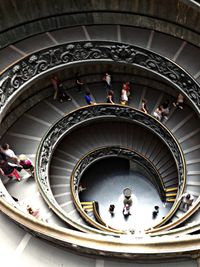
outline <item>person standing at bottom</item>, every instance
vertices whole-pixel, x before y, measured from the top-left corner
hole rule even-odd
[[[111,216],[114,216],[115,205],[114,204],[110,204],[109,209],[109,213],[110,211]]]
[[[127,217],[130,215],[131,215],[130,210],[130,205],[129,204],[125,204],[123,210],[123,214],[126,218]]]

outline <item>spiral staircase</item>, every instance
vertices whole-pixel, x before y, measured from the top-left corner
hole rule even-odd
[[[200,77],[199,44],[199,5],[197,1],[179,0],[173,1],[123,1],[123,4],[115,1],[90,1],[82,7],[78,1],[61,1],[49,3],[36,1],[34,5],[25,1],[20,5],[15,1],[1,2],[2,14],[0,64],[1,143],[9,143],[16,153],[28,155],[36,164],[35,179],[30,178],[22,171],[23,178],[20,183],[1,176],[0,198],[1,218],[1,237],[0,248],[1,261],[6,265],[32,266],[36,264],[40,266],[119,266],[145,266],[153,263],[160,266],[180,264],[184,266],[200,266],[199,255],[199,231],[200,227],[199,200],[200,187],[199,176],[200,172],[199,81]],[[150,162],[161,180],[165,194],[165,199],[169,214],[150,228],[133,234],[109,228],[88,217],[82,210],[80,203],[74,204],[77,193],[77,186],[73,187],[74,179],[80,164],[91,154],[106,147],[134,151]],[[161,124],[151,116],[158,105],[167,99],[172,103],[180,91],[185,97],[186,101],[183,111],[170,105],[170,114]],[[53,100],[53,90],[49,80],[54,73],[58,73],[67,88],[68,93],[72,100],[63,103]],[[98,104],[93,107],[85,107],[84,92],[77,93],[74,82],[77,72],[91,92],[92,98]],[[116,106],[105,105],[106,91],[102,76],[108,70],[112,75]],[[122,110],[122,115],[115,116],[105,113],[103,117],[95,113],[96,118],[79,120],[82,115],[94,108],[96,113],[100,108]],[[121,84],[127,80],[131,82],[131,97],[127,107],[119,106]],[[186,212],[181,211],[179,197],[184,191],[194,195],[194,205]],[[24,206],[30,203],[40,208],[45,220],[40,221],[24,213]],[[128,113],[144,116],[144,120],[153,123],[145,126],[123,117],[128,107]],[[170,150],[171,140],[167,143],[161,134],[152,131],[154,124],[159,126],[166,136],[171,136],[179,152]],[[63,135],[56,134],[55,144],[51,144],[51,137],[63,122],[71,124],[71,117],[73,124]],[[142,98],[148,100],[149,115],[142,114],[140,110]],[[52,146],[52,152],[48,155],[41,154]],[[183,176],[179,174],[180,165],[183,169]],[[178,156],[183,160],[178,166]],[[18,198],[20,202],[15,202],[12,196]],[[40,172],[45,165],[47,172]]]

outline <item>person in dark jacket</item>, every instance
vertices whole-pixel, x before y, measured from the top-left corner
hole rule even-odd
[[[73,100],[67,95],[66,90],[63,84],[64,83],[60,83],[58,86],[58,98],[60,102],[63,102]]]
[[[19,167],[15,164],[11,164],[13,163],[8,162],[5,160],[1,159],[0,162],[0,167],[2,176],[3,175],[5,175],[11,178],[14,176],[16,176],[14,177],[18,180],[16,181],[21,181],[21,178],[16,168],[17,167]]]

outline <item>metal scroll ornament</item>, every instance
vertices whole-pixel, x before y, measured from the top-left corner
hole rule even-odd
[[[125,44],[113,42],[94,41],[88,42],[75,42],[68,44],[64,44],[41,50],[24,58],[16,64],[10,67],[1,74],[0,79],[0,108],[2,109],[13,95],[17,91],[28,85],[29,82],[48,72],[72,63],[88,62],[101,60],[106,61],[111,61],[119,63],[131,64],[153,72],[161,76],[169,81],[185,94],[185,95],[194,105],[198,112],[200,112],[200,91],[199,86],[189,74],[174,63],[167,59],[143,48]]]
[[[97,121],[101,119],[109,118],[113,120],[117,119],[122,121],[127,120],[136,123],[142,124],[143,126],[148,128],[166,144],[171,152],[175,160],[177,168],[178,178],[178,182],[180,186],[184,183],[185,175],[185,168],[184,159],[181,152],[180,148],[176,141],[168,130],[160,123],[152,117],[140,111],[127,106],[116,105],[106,104],[97,105],[81,108],[69,114],[62,118],[50,128],[50,129],[44,137],[41,143],[38,151],[36,163],[37,177],[40,186],[42,190],[45,194],[48,199],[53,199],[53,195],[51,192],[50,186],[48,182],[48,170],[52,154],[56,146],[61,140],[65,136],[75,127],[81,127],[87,122]]]

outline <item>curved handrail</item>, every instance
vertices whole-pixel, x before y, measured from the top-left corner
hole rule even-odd
[[[113,62],[128,64],[145,69],[158,75],[165,79],[178,89],[193,105],[199,116],[200,112],[200,92],[198,83],[183,69],[179,65],[164,57],[144,48],[118,42],[98,41],[80,41],[78,42],[73,42],[46,48],[33,53],[20,60],[3,71],[0,75],[0,101],[1,119],[3,118],[10,103],[12,98],[15,99],[20,91],[32,82],[42,76],[56,69],[64,67],[71,64],[96,61]]]
[[[144,155],[139,152],[135,151],[134,149],[121,146],[115,146],[117,145],[113,146],[109,146],[96,148],[88,152],[78,160],[74,168],[73,168],[70,180],[71,187],[71,191],[77,196],[78,196],[78,188],[80,181],[81,177],[80,177],[87,168],[92,164],[98,160],[107,157],[120,157],[135,161],[142,165],[151,175],[152,183],[157,186],[157,189],[162,200],[164,200],[165,194],[165,186],[159,172],[152,162]]]
[[[24,68],[19,69],[15,68],[11,69],[12,67],[8,68],[12,71],[10,72],[8,70],[8,75],[7,77],[5,72],[2,73],[3,80],[2,78],[0,88],[2,91],[0,93],[1,101],[3,97],[3,99],[7,101],[3,102],[3,106],[5,107],[5,102],[7,103],[11,96],[11,95],[14,96],[16,90],[23,88],[23,86],[27,85],[29,84],[27,83],[32,81],[34,76],[28,77],[26,77],[25,72],[25,66],[26,66],[26,70],[30,70],[30,74],[32,73],[31,70],[36,70],[37,66],[38,68],[38,61],[32,64],[36,66],[32,66],[32,68],[29,68],[28,63],[27,66],[25,61]],[[176,81],[173,81],[174,76],[167,78],[169,80],[176,85],[178,89],[182,90],[189,99],[191,94],[192,95],[191,99],[198,105],[199,101],[199,96],[198,92],[199,92],[197,83],[195,83],[194,79],[192,79],[190,75],[189,75],[175,64],[172,66],[177,68],[177,72],[175,71],[176,75],[178,71],[178,76],[175,75],[177,79]],[[159,75],[159,71],[157,71],[157,67],[161,66],[163,62],[163,60],[162,62],[163,57],[159,57],[161,60],[158,62],[156,62],[156,70],[153,70],[155,67],[154,63],[152,66],[148,66],[149,70],[157,72]],[[18,78],[23,80],[22,84],[20,83],[18,88],[18,83],[15,84],[17,85],[12,85],[11,81],[13,82]],[[127,56],[126,58],[122,60],[122,58],[116,58],[116,61],[128,64],[127,60]],[[53,66],[47,69],[50,70],[54,68],[59,65],[58,62]],[[174,70],[176,69],[171,68],[170,69],[166,76],[171,74],[173,73],[172,69]],[[1,88],[8,90],[9,96],[5,96],[6,91]],[[46,73],[46,70],[41,70],[41,74],[41,75]],[[165,65],[164,69],[161,70],[161,72],[166,70],[167,65]],[[119,46],[118,49],[122,48],[122,46]],[[39,78],[40,74],[38,71],[38,76]],[[165,76],[162,72],[162,76],[164,77]],[[128,46],[129,49],[132,46]],[[8,81],[8,87],[6,86]],[[65,65],[63,62],[60,63]],[[84,59],[79,59],[84,61]],[[179,84],[180,82],[180,86],[179,88]],[[27,59],[28,57],[24,58]],[[187,87],[187,89],[184,88]],[[166,61],[169,62],[171,61]]]
[[[200,227],[200,222],[194,222],[187,225],[175,229],[171,229],[172,227],[176,227],[186,220],[198,210],[200,206],[200,197],[199,197],[186,213],[178,220],[172,223],[167,225],[169,227],[163,227],[158,233],[157,229],[150,229],[153,231],[147,230],[146,233],[147,233],[154,238],[160,236],[175,236],[175,237],[191,233],[197,231],[199,231]],[[14,208],[14,215],[16,210],[17,214],[17,215],[24,216],[27,221],[28,219],[27,215],[30,218],[34,218],[26,213],[24,213],[24,208],[22,211],[22,209],[13,199],[7,191],[7,190],[3,184],[0,179],[0,208],[1,212],[2,211],[10,217],[17,221],[18,221],[15,216],[10,216],[10,214],[9,210],[13,208]],[[29,225],[28,221],[25,225]]]
[[[106,224],[102,219],[99,213],[99,206],[97,201],[93,201],[92,205],[93,207],[93,212],[96,219],[99,223],[105,226],[108,226]]]
[[[135,259],[135,258],[144,260],[157,259],[171,259],[179,257],[192,257],[194,254],[199,252],[200,246],[200,235],[190,236],[184,236],[178,237],[178,235],[169,237],[166,236],[161,238],[159,237],[149,238],[138,233],[138,235],[131,235],[118,237],[110,236],[94,235],[78,232],[74,230],[64,228],[54,225],[52,226],[37,219],[30,215],[21,212],[4,201],[0,197],[0,209],[12,219],[31,233],[39,237],[55,243],[69,249],[72,249],[80,253],[91,255],[99,255],[110,256],[110,252],[117,257],[128,259]]]
[[[104,118],[114,118],[126,120],[141,124],[153,132],[169,147],[177,165],[180,188],[179,189],[179,194],[182,194],[185,186],[185,172],[186,174],[185,160],[181,149],[177,141],[168,129],[156,119],[151,116],[131,107],[121,105],[103,104],[98,104],[98,105],[83,107],[76,110],[68,114],[52,126],[43,138],[38,149],[36,160],[36,175],[39,188],[45,200],[57,214],[68,221],[68,223],[73,223],[63,211],[55,200],[51,191],[48,179],[48,171],[52,153],[57,145],[64,136],[73,129],[81,124],[81,123]],[[178,203],[174,203],[170,213],[164,219],[161,224],[167,221],[175,212],[178,207]]]
[[[112,146],[110,147],[103,147],[92,150],[87,153],[81,158],[80,158],[73,169],[70,179],[70,187],[73,200],[74,203],[77,209],[83,218],[89,223],[95,227],[99,228],[99,225],[93,220],[90,217],[83,209],[79,199],[78,190],[80,180],[82,175],[86,169],[100,158],[102,159],[103,158],[111,156],[122,157],[127,158],[130,160],[140,161],[143,159],[142,163],[143,161],[144,166],[148,168],[150,173],[155,176],[156,179],[158,176],[161,181],[163,181],[162,180],[158,172],[154,166],[153,163],[151,163],[149,159],[145,158],[144,156],[137,152],[132,149],[125,148],[123,147]],[[162,184],[163,186],[161,194],[164,193],[164,185]],[[112,228],[108,225],[105,226],[109,228],[110,229],[115,229],[113,228]],[[125,233],[125,231],[119,230],[121,233]],[[101,222],[100,229],[102,229],[102,224]]]
[[[192,102],[199,114],[200,97],[198,92],[200,92],[198,83],[183,69],[175,63],[155,53],[148,51],[143,48],[127,44],[115,42],[95,41],[86,42],[82,41],[80,42],[75,42],[46,48],[26,56],[8,67],[1,72],[0,91],[1,113],[1,118],[2,118],[11,99],[15,97],[19,92],[35,79],[36,79],[46,73],[65,66],[71,64],[83,62],[90,62],[91,60],[110,61],[125,64],[131,64],[139,67],[144,68],[161,76],[172,83],[175,86]]]
[[[169,223],[166,225],[159,227],[159,229],[152,229],[146,230],[146,233],[151,234],[153,236],[155,235],[153,234],[159,235],[160,233],[164,234],[164,231],[166,233],[165,234],[170,234],[174,232],[176,233],[177,232],[176,229],[171,231],[172,232],[168,231],[178,226],[186,220],[197,211],[200,207],[200,197],[198,197],[198,198],[192,206],[193,207],[190,207],[188,211],[184,213],[181,217],[176,220],[176,221]],[[180,200],[177,202],[181,203],[181,200]],[[167,233],[166,232],[165,231],[167,231]]]

